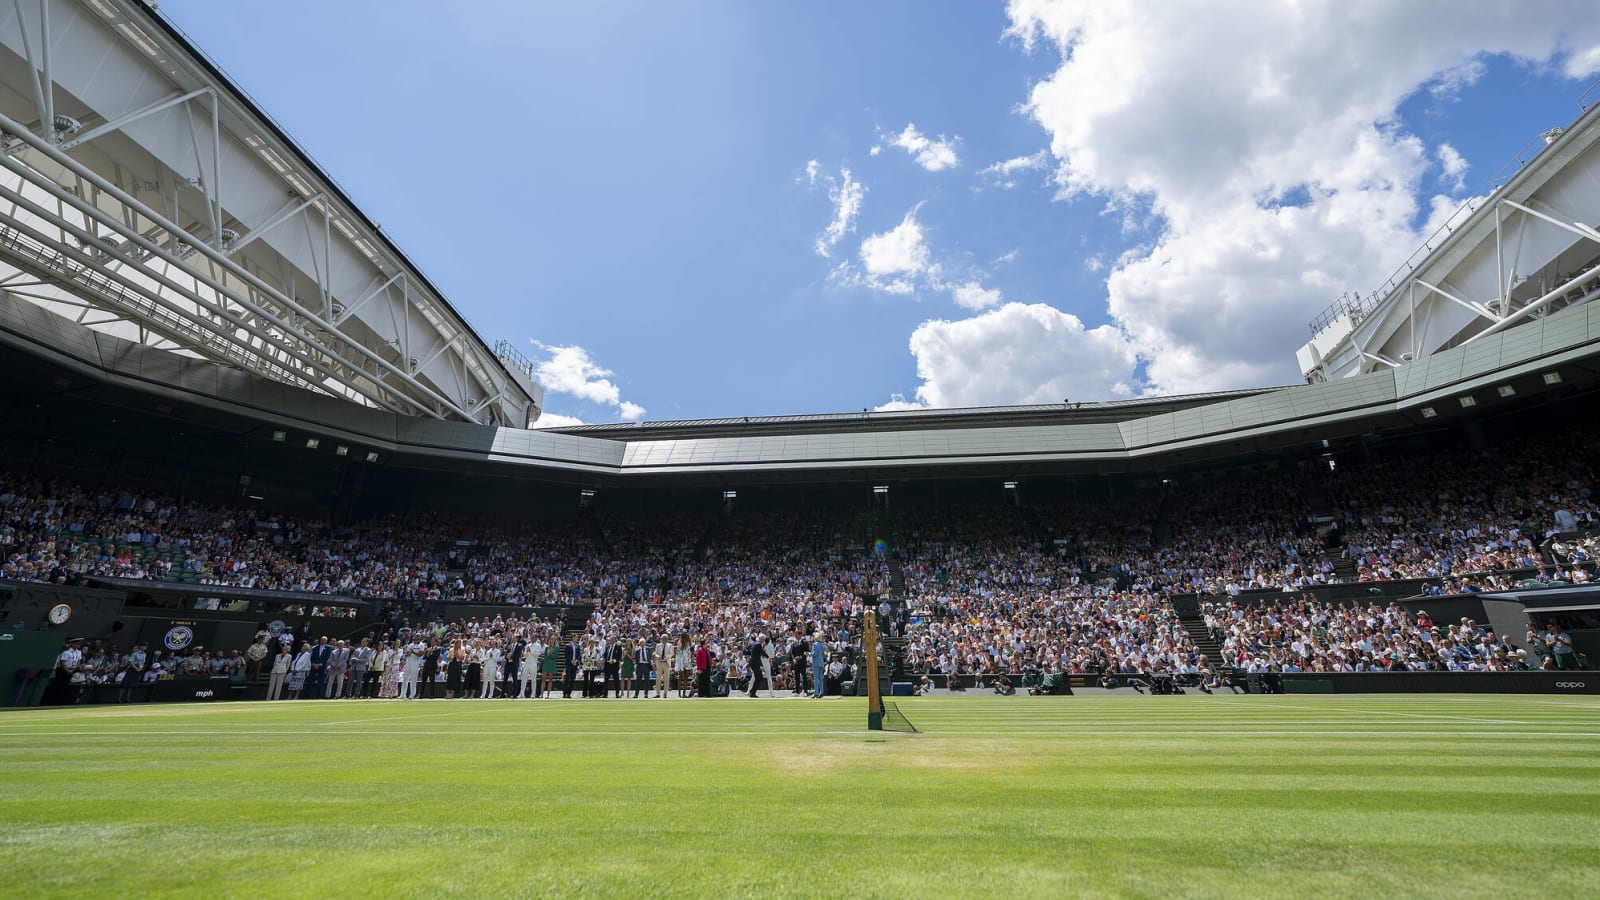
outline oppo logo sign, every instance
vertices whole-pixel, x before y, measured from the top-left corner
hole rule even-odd
[[[1587,686],[1585,682],[1578,682],[1566,681],[1564,682],[1556,682],[1555,685],[1557,688],[1570,689],[1581,689]]]

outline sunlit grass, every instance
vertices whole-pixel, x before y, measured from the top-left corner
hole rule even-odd
[[[1406,896],[1581,896],[1600,883],[1600,703],[1582,698],[1421,697],[924,698],[900,703],[921,734],[867,733],[861,701],[456,701],[242,704],[23,710],[0,714],[0,859],[8,896],[420,896],[569,894],[622,896],[1059,896],[1064,895],[1349,896],[1377,891]]]

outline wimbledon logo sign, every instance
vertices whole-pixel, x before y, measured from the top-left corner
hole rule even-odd
[[[166,634],[163,641],[164,646],[170,650],[180,650],[189,646],[194,638],[194,632],[190,627],[181,625],[171,628]]]

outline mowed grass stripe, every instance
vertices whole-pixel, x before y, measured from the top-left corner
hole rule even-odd
[[[1600,805],[1600,706],[1577,702],[1552,709],[1529,698],[1472,699],[1469,720],[1428,720],[1435,712],[1461,712],[1464,698],[1127,698],[908,699],[899,706],[926,734],[866,733],[862,702],[482,702],[240,704],[28,711],[0,716],[0,861],[16,896],[157,895],[525,896],[531,894],[674,896],[1110,896],[1339,896],[1378,891],[1414,896],[1535,896],[1585,893],[1600,877],[1593,841]],[[1540,722],[1509,728],[1476,718]]]

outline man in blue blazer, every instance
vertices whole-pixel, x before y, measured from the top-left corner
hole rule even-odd
[[[311,668],[304,696],[310,698],[323,699],[328,679],[329,666],[333,653],[328,637],[323,636],[312,650],[310,656]]]
[[[564,648],[563,653],[565,668],[563,683],[563,699],[570,699],[575,679],[583,667],[582,648],[575,636]]]

